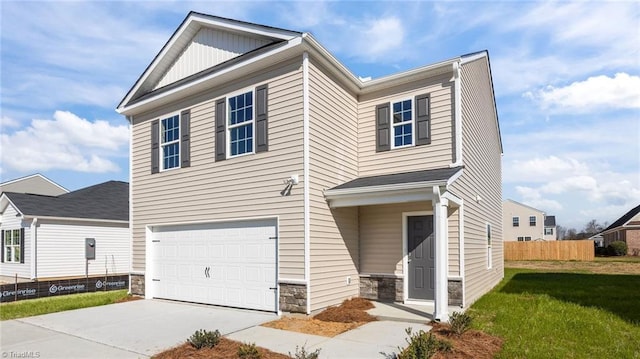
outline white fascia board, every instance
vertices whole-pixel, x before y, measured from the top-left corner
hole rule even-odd
[[[123,224],[129,224],[129,221],[115,220],[100,219],[84,218],[66,217],[46,216],[40,216],[24,215],[24,219],[29,219],[38,218],[38,220],[46,220],[63,221],[86,222],[104,223]]]
[[[180,86],[129,106],[116,109],[119,114],[127,115],[131,115],[142,112],[145,107],[153,107],[170,102],[185,95],[185,90],[190,89],[194,92],[200,91],[199,87],[207,88],[206,84],[221,77],[262,61],[267,60],[275,55],[283,53],[293,49],[301,44],[302,38],[298,37],[288,41],[288,44],[234,65],[230,67]]]
[[[461,59],[461,64],[465,64],[479,59],[482,58],[486,58],[489,56],[488,55],[487,51],[480,51],[480,52],[467,56],[462,56]]]
[[[414,190],[400,191],[393,193],[364,194],[343,196],[331,199],[329,199],[329,204],[331,208],[350,207],[370,205],[376,205],[411,202],[424,201],[430,201],[433,197],[432,193],[424,190],[425,189],[412,189]]]
[[[164,46],[133,87],[128,93],[126,98],[122,100],[122,104],[128,103],[132,97],[140,88],[163,60],[165,56],[173,50],[177,43],[186,41],[182,37],[185,32],[195,27],[198,31],[203,26],[219,28],[223,30],[226,29],[237,32],[248,33],[254,34],[261,37],[284,40],[289,40],[300,35],[295,32],[291,32],[280,29],[266,27],[255,24],[243,23],[228,19],[210,17],[203,14],[194,13],[190,13],[189,17],[182,23],[180,27]],[[119,113],[124,113],[126,107],[117,106],[119,107],[115,110]]]
[[[447,180],[446,185],[447,187],[454,183],[463,173],[464,169],[462,168],[454,174]]]

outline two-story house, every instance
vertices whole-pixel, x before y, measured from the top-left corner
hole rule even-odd
[[[527,205],[508,199],[503,202],[503,240],[508,241],[557,240],[555,216],[547,216],[545,212]]]
[[[127,93],[117,109],[131,124],[132,257],[131,292],[151,297],[271,311],[314,312],[351,297],[433,304],[436,319],[448,320],[448,304],[468,306],[503,278],[501,195],[501,143],[488,52],[481,51],[366,82],[353,74],[309,34],[191,12]]]

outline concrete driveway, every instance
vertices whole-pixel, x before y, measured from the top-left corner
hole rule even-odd
[[[197,329],[219,330],[224,336],[277,318],[276,314],[191,304],[151,300],[139,300],[129,302],[44,315],[0,322],[0,357],[5,358],[141,358],[148,357],[170,347],[183,343]]]

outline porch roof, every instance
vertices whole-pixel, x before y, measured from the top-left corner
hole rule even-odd
[[[383,204],[429,200],[433,199],[433,193],[430,189],[434,187],[447,187],[457,179],[462,173],[463,167],[459,167],[434,169],[374,176],[360,177],[326,190],[324,194],[331,207],[343,207],[363,205]]]

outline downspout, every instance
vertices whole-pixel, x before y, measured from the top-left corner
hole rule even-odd
[[[31,263],[30,267],[31,267],[32,280],[37,280],[38,276],[37,275],[37,226],[38,218],[34,217],[32,221],[30,226],[31,246]]]
[[[450,164],[450,167],[458,167],[463,165],[462,150],[463,143],[462,142],[462,121],[461,98],[461,83],[460,72],[461,74],[460,62],[453,62],[454,97],[454,122],[455,132],[454,136],[455,142],[455,150],[454,152],[455,158],[454,162]]]
[[[303,189],[304,213],[304,276],[306,284],[306,313],[311,314],[311,297],[310,264],[310,183],[309,175],[310,169],[310,138],[309,129],[310,125],[309,112],[309,63],[308,52],[303,52],[303,61],[302,65],[303,71],[303,174],[304,178]]]

